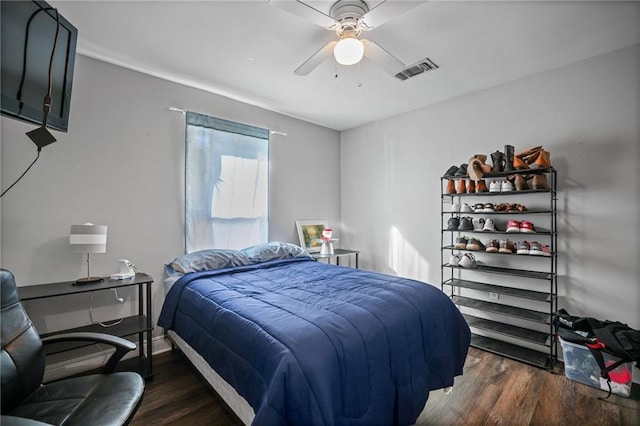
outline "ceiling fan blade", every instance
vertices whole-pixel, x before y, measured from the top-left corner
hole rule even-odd
[[[294,75],[305,76],[307,75],[321,63],[333,54],[333,50],[337,42],[335,41],[331,41],[324,46],[308,59],[294,71]]]
[[[364,46],[364,56],[375,64],[381,67],[388,73],[393,76],[406,67],[404,63],[403,63],[376,43],[370,40],[362,39]]]
[[[361,28],[369,30],[379,26],[391,19],[404,13],[426,2],[426,0],[401,0],[395,1],[389,0],[385,0],[365,14],[360,20]]]
[[[270,4],[298,16],[306,19],[318,25],[331,30],[336,29],[338,24],[332,17],[305,3],[298,0],[269,0]]]

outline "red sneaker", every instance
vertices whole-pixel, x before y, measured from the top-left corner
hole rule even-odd
[[[520,232],[520,222],[516,220],[509,220],[507,226],[506,232]]]
[[[520,223],[519,232],[528,233],[535,233],[536,231],[534,226],[531,222],[525,221],[521,221]]]

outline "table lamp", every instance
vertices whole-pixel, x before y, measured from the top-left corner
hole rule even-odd
[[[97,225],[90,223],[86,223],[82,225],[71,225],[70,236],[69,242],[73,251],[87,254],[87,277],[76,280],[75,284],[84,284],[102,281],[102,277],[91,277],[90,272],[90,253],[106,253],[107,230],[107,226]]]

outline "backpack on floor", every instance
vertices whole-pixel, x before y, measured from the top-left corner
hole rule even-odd
[[[594,318],[572,316],[563,308],[553,314],[553,322],[559,337],[566,341],[586,346],[594,357],[600,369],[601,377],[607,381],[609,391],[606,399],[611,395],[611,389],[609,372],[621,365],[630,362],[635,362],[637,367],[640,367],[640,331],[634,330],[624,323],[609,321],[601,321]],[[621,359],[609,365],[605,365],[603,352]]]

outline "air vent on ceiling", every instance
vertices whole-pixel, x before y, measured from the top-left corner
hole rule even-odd
[[[396,74],[395,77],[403,81],[416,76],[425,72],[439,68],[438,65],[428,58],[423,59],[417,62],[417,63],[407,67]]]

